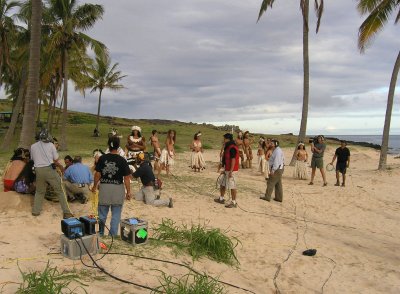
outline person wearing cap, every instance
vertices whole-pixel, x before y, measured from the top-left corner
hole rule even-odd
[[[152,205],[157,207],[164,206],[171,208],[173,207],[173,199],[169,197],[169,200],[160,199],[156,196],[155,185],[156,179],[153,172],[150,162],[146,161],[143,152],[137,155],[136,161],[139,165],[138,169],[131,175],[135,178],[140,178],[141,182],[142,182],[143,186],[135,196],[135,200],[142,201],[146,204]]]
[[[95,193],[98,188],[99,192],[98,208],[99,222],[99,233],[102,237],[104,234],[104,230],[109,210],[111,209],[111,218],[109,234],[113,236],[118,235],[119,224],[120,222],[124,199],[129,200],[131,199],[130,183],[131,173],[127,161],[117,153],[120,146],[120,140],[118,136],[113,136],[108,139],[108,145],[110,153],[102,155],[99,159],[95,168],[96,172],[94,176],[94,184],[92,188],[92,192]]]
[[[230,190],[232,201],[224,206],[227,208],[236,208],[237,206],[236,197],[237,199],[237,189],[235,176],[239,168],[239,151],[238,147],[233,139],[233,134],[227,133],[223,136],[225,145],[221,164],[224,170],[218,179],[218,183],[220,186],[220,197],[214,199],[215,202],[221,204],[225,204],[224,196],[227,189]]]
[[[192,150],[190,167],[196,172],[196,171],[200,172],[203,169],[205,169],[205,161],[203,156],[203,152],[202,143],[200,138],[202,134],[200,133],[202,132],[197,132],[194,136],[194,138],[190,146],[191,151]]]
[[[272,193],[275,188],[275,196],[274,200],[282,203],[283,199],[282,176],[284,171],[284,154],[282,150],[279,146],[279,141],[274,138],[271,142],[272,154],[270,158],[268,163],[270,167],[269,177],[267,181],[267,188],[265,193],[265,197],[259,197],[263,200],[270,201],[271,199]]]
[[[342,175],[342,184],[343,188],[345,186],[346,176],[346,171],[350,164],[350,151],[346,146],[346,141],[342,140],[340,142],[341,146],[340,147],[336,149],[335,154],[332,160],[331,164],[333,165],[333,164],[337,157],[336,170],[336,178],[337,180],[335,186],[340,186],[339,178],[339,173],[343,174]]]
[[[311,151],[313,155],[312,154],[311,165],[312,169],[311,178],[309,185],[313,185],[314,177],[315,177],[316,169],[317,167],[320,171],[323,179],[323,187],[327,186],[326,174],[325,173],[323,160],[324,152],[326,148],[326,144],[324,142],[324,137],[320,134],[317,138],[317,142],[311,141]]]
[[[132,126],[130,136],[128,136],[126,147],[127,149],[127,156],[130,157],[136,158],[137,154],[144,152],[146,146],[145,145],[145,139],[141,134],[141,128],[138,126]]]
[[[74,217],[73,216],[68,205],[67,198],[62,188],[62,181],[60,176],[55,169],[59,167],[62,171],[63,167],[59,161],[59,157],[56,148],[52,142],[51,136],[45,128],[39,133],[39,140],[31,146],[31,158],[34,162],[34,166],[36,177],[36,190],[32,212],[32,216],[39,216],[42,209],[43,200],[45,196],[47,185],[50,185],[59,201],[62,208],[64,218]]]
[[[294,172],[293,177],[299,179],[307,179],[308,177],[307,167],[308,155],[307,151],[305,149],[305,144],[302,142],[300,142],[297,147],[297,149],[295,154],[296,160]]]

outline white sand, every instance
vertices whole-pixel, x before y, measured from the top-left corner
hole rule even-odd
[[[284,203],[270,202],[259,200],[266,187],[265,180],[255,169],[241,170],[238,176],[238,203],[241,208],[227,209],[215,203],[209,194],[215,187],[218,151],[205,151],[208,168],[202,173],[194,173],[188,168],[190,153],[178,154],[177,164],[172,171],[178,178],[163,176],[164,186],[162,197],[172,196],[176,203],[174,209],[150,207],[132,200],[124,206],[123,217],[141,217],[153,224],[159,224],[162,218],[170,218],[179,223],[207,223],[209,227],[217,227],[228,231],[228,235],[239,238],[241,243],[236,250],[240,265],[238,269],[203,258],[193,263],[189,255],[176,255],[172,249],[165,247],[139,246],[132,248],[119,241],[114,252],[130,248],[137,254],[188,263],[198,270],[206,272],[227,282],[250,289],[256,293],[273,293],[277,286],[282,293],[320,293],[323,289],[325,293],[400,293],[400,202],[398,189],[400,170],[400,160],[389,157],[389,162],[394,168],[385,172],[376,171],[379,154],[376,150],[351,146],[352,156],[346,187],[335,187],[335,172],[327,172],[329,187],[322,187],[322,179],[318,172],[313,186],[307,186],[308,181],[292,179],[292,167],[286,167],[283,183],[284,187]],[[38,217],[31,216],[32,197],[2,192],[0,196],[0,289],[5,293],[14,293],[18,285],[9,282],[21,282],[17,262],[22,270],[43,269],[48,261],[62,270],[84,269],[79,260],[75,261],[47,253],[59,251],[61,209],[59,205],[45,201],[42,214]],[[158,285],[159,269],[173,276],[184,275],[188,270],[171,265],[120,256],[110,255],[101,260],[101,265],[116,276],[153,287]],[[90,293],[148,293],[149,291],[114,281],[108,277],[101,280],[92,277],[104,277],[98,271],[90,269],[92,279],[86,279],[89,285],[86,289]],[[89,214],[91,204],[83,205],[74,202],[70,207],[77,216]],[[302,252],[308,248],[318,249],[315,257],[302,256]],[[330,162],[335,148],[328,148],[325,157],[325,163]],[[228,293],[246,293],[227,286]],[[292,150],[286,149],[286,161],[290,160]]]

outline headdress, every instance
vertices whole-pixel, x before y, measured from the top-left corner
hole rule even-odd
[[[141,128],[138,126],[132,126],[131,131],[137,130],[135,131],[141,132]]]

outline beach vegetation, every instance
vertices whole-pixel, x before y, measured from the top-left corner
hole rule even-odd
[[[218,262],[221,262],[230,265],[237,266],[239,263],[238,259],[236,255],[235,249],[240,242],[237,238],[229,237],[218,228],[209,228],[202,224],[191,224],[190,226],[185,224],[178,225],[172,220],[167,218],[162,220],[162,223],[157,226],[153,229],[153,238],[159,241],[163,244],[170,245],[191,255],[194,261],[203,257],[207,257]]]
[[[359,29],[358,46],[361,53],[364,53],[366,49],[377,35],[384,27],[387,23],[392,15],[395,14],[395,25],[400,21],[400,1],[396,0],[378,0],[374,1],[368,0],[358,0],[357,8],[361,15],[367,15],[367,17],[361,25]],[[387,156],[389,144],[389,139],[391,119],[395,92],[398,74],[400,69],[400,51],[399,51],[394,65],[391,77],[388,94],[385,118],[379,162],[378,167],[379,170],[383,170],[387,168]]]
[[[20,269],[20,272],[22,277],[22,281],[16,293],[19,294],[44,293],[60,294],[63,293],[75,293],[78,288],[85,293],[88,293],[82,286],[89,286],[81,282],[79,274],[75,273],[61,271],[56,267],[51,266],[49,261],[43,271],[35,271],[31,270],[27,272],[25,272]],[[70,284],[74,282],[80,285],[72,289],[70,288]]]
[[[219,280],[205,274],[189,273],[181,277],[176,277],[170,276],[163,272],[159,280],[161,285],[156,288],[152,293],[160,293],[158,292],[169,294],[223,294],[228,292],[225,289],[218,281]]]

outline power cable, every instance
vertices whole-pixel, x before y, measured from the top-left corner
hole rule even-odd
[[[83,241],[81,237],[78,238],[82,241],[83,248],[84,247],[86,251],[86,252],[92,261],[93,263],[100,271],[114,279],[120,282],[133,285],[138,287],[153,291],[157,293],[162,293],[162,292],[154,288],[149,287],[145,285],[143,285],[130,281],[120,278],[108,272],[103,268],[99,265],[90,253]],[[78,244],[79,245],[78,241],[76,241]],[[79,248],[81,248],[80,245]],[[86,266],[84,263],[83,264]]]

